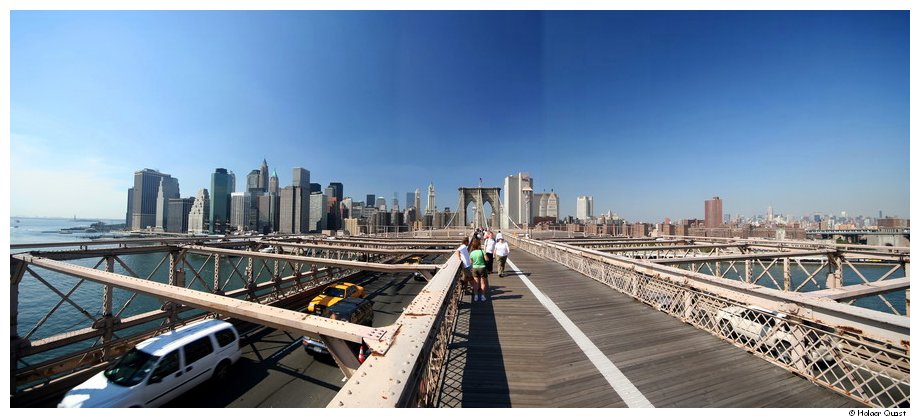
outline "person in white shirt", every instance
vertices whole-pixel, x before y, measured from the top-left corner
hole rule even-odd
[[[472,263],[468,249],[469,241],[469,237],[464,237],[462,244],[458,247],[457,252],[458,258],[460,258],[462,264],[460,269],[462,276],[461,280],[468,285],[472,283],[472,273],[471,269]]]
[[[510,253],[510,248],[507,242],[503,238],[502,234],[500,232],[497,236],[497,241],[495,244],[494,253],[498,260],[499,266],[499,277],[503,277],[507,258]]]
[[[486,238],[484,242],[484,251],[486,255],[486,275],[493,273],[494,257],[494,249],[496,241],[493,236],[491,231],[486,234]]]

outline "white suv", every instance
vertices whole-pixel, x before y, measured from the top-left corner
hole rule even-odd
[[[229,367],[241,357],[239,334],[230,323],[214,319],[208,319],[179,328],[143,341],[112,363],[103,371],[69,391],[57,407],[154,407],[162,405],[201,383],[213,377],[219,380],[226,379]]]
[[[721,307],[717,312],[716,319],[722,335],[733,339],[737,337],[757,345],[764,351],[770,351],[782,362],[789,364],[793,354],[792,349],[796,344],[796,340],[791,333],[789,326],[785,320],[787,315],[756,306],[752,305],[746,307],[736,306]],[[817,341],[813,335],[807,334],[805,343],[807,348],[805,354],[806,358],[811,362],[823,361],[828,362],[833,361],[833,356],[828,347]]]

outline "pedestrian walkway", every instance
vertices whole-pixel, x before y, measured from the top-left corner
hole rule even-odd
[[[825,389],[642,303],[556,263],[540,259],[516,248],[509,259],[545,298],[560,310],[555,316],[535,295],[517,274],[499,278],[497,274],[489,275],[493,292],[488,302],[470,302],[471,296],[464,296],[450,349],[444,384],[438,405],[442,407],[615,407],[638,406],[671,407],[862,407],[860,403]],[[582,333],[588,341],[576,341]]]

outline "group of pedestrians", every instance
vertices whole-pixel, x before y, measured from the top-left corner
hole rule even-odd
[[[494,262],[497,257],[499,264],[499,277],[503,277],[506,263],[510,250],[500,231],[495,235],[489,230],[477,229],[472,239],[465,237],[456,252],[462,263],[461,269],[462,279],[469,287],[472,294],[472,302],[487,301],[490,289],[488,277],[494,270]]]

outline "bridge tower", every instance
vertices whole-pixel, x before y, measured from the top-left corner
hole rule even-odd
[[[472,220],[475,227],[490,228],[497,228],[502,212],[500,197],[501,188],[495,187],[460,187],[458,190],[458,206],[453,221],[448,224],[451,226],[466,226],[468,221],[466,218],[466,208],[470,203],[474,203],[475,218]],[[485,218],[484,203],[489,203],[492,208],[492,213],[490,219]]]

